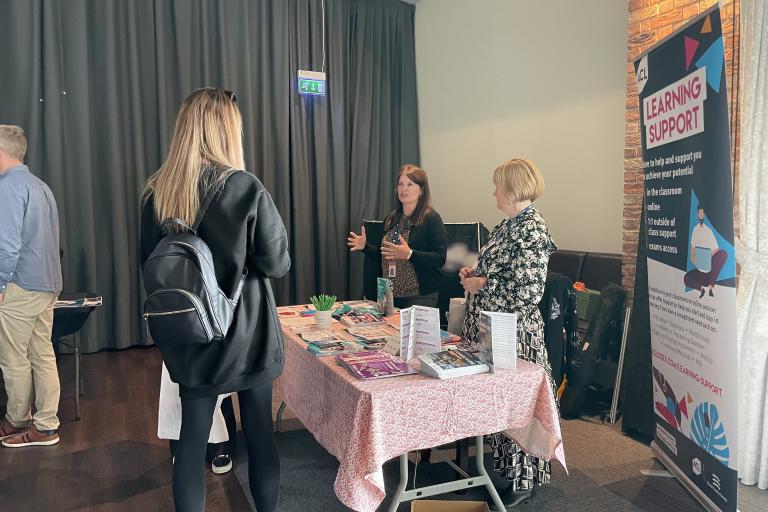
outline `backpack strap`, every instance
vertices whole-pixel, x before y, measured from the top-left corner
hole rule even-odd
[[[172,225],[177,225],[183,228],[187,231],[192,232],[196,234],[196,229],[190,226],[184,221],[179,218],[174,217],[163,220],[160,226],[161,232],[165,235],[171,234],[168,227]]]
[[[233,303],[237,303],[239,300],[248,272],[247,268],[244,268],[240,276],[239,280],[232,298],[230,299]]]
[[[224,186],[229,176],[222,180],[218,186],[214,187],[210,190],[209,190],[199,208],[198,211],[195,222],[191,228],[193,232],[197,233],[199,226],[203,219],[208,208],[215,197],[221,190]]]

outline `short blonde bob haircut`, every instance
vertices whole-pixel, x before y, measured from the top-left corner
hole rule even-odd
[[[544,194],[545,188],[544,179],[542,173],[533,161],[526,159],[512,159],[502,163],[494,170],[493,181],[511,202],[516,203],[528,200],[533,201]]]

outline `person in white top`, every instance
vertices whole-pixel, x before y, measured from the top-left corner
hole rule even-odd
[[[699,298],[703,297],[708,286],[710,296],[714,296],[713,290],[720,272],[727,260],[727,252],[719,248],[716,238],[711,228],[704,224],[705,215],[703,206],[698,205],[698,225],[694,227],[691,237],[690,248],[689,252],[691,261],[696,268],[686,273],[684,279],[685,286],[700,292]]]

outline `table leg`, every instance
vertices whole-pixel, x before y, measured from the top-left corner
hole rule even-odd
[[[479,474],[487,479],[486,488],[497,511],[505,511],[506,509],[499,495],[488,474],[484,465],[484,453],[483,436],[476,436],[476,463]]]
[[[408,453],[406,452],[400,456],[400,481],[391,502],[387,512],[396,512],[398,507],[402,500],[403,495],[407,485],[408,479]]]
[[[466,477],[468,469],[468,457],[469,447],[467,439],[461,439],[456,441],[455,445],[456,453],[456,464],[463,470],[463,474],[458,471],[455,471],[455,479],[460,479]],[[462,489],[455,492],[461,495],[466,494],[466,489]]]
[[[276,433],[281,431],[281,426],[282,416],[286,408],[286,402],[282,401],[279,408],[277,412],[275,423],[275,429]]]
[[[78,337],[77,343],[78,347],[77,357],[78,357],[77,363],[80,369],[79,374],[79,396],[85,396],[85,383],[84,372],[82,369],[82,351],[80,346],[80,342],[79,333],[75,333]]]
[[[75,365],[75,398],[74,396],[75,404],[75,415],[76,421],[79,421],[81,417],[80,410],[81,375],[80,366],[80,350],[79,337],[77,333],[75,333],[73,347],[75,359],[74,361]]]

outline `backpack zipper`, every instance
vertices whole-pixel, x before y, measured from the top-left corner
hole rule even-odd
[[[180,310],[161,312],[151,313],[144,313],[143,318],[147,319],[151,317],[163,316],[193,312],[197,310],[194,308],[190,308],[186,309]]]
[[[159,294],[172,292],[181,294],[188,298],[197,308],[189,308],[193,311],[198,311],[198,315],[209,337],[213,339],[213,330],[207,315],[207,311],[201,299],[195,295],[183,289],[178,289],[170,288],[168,289],[164,289],[158,290],[149,295],[145,301],[145,303],[152,297]]]

